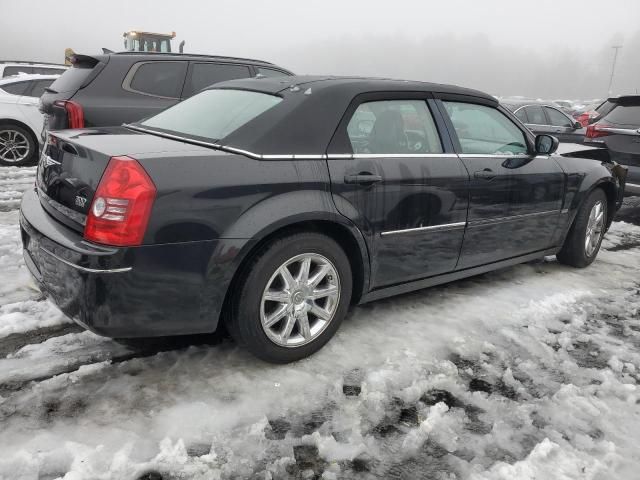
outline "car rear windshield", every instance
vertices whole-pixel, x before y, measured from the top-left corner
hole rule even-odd
[[[75,66],[67,70],[49,87],[56,92],[61,93],[75,91],[81,87],[92,71],[94,67],[79,67]]]
[[[605,122],[620,125],[625,125],[637,127],[640,126],[640,105],[630,106],[619,105],[605,116],[603,120]]]
[[[250,91],[227,89],[214,89],[204,91],[140,123],[144,126],[209,140],[220,140],[282,101],[280,97],[268,94]]]

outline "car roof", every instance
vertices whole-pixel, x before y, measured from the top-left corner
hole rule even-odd
[[[35,66],[52,67],[69,68],[68,65],[53,63],[43,62],[23,61],[19,60],[0,60],[0,65],[5,66],[11,66],[15,65],[20,66],[24,65],[25,66]]]
[[[507,100],[501,100],[500,103],[507,108],[512,111],[514,111],[520,108],[527,106],[545,106],[557,109],[559,109],[558,105],[554,104],[554,102],[539,100]]]
[[[255,59],[238,57],[200,54],[183,53],[171,52],[173,53],[163,52],[136,52],[125,51],[105,54],[117,58],[133,58],[137,60],[174,60],[178,58],[186,60],[212,60],[239,63],[248,63],[260,65],[276,67],[282,69],[271,62]]]
[[[56,79],[61,76],[58,74],[19,74],[6,77],[0,79],[0,85],[4,85],[23,81],[36,80]]]
[[[223,140],[225,146],[265,155],[285,155],[289,154],[316,155],[324,153],[340,121],[354,98],[361,94],[416,92],[420,93],[451,94],[453,99],[461,99],[475,97],[479,103],[497,106],[498,102],[494,97],[479,91],[455,86],[432,83],[391,79],[356,77],[312,76],[288,76],[263,78],[241,79],[218,83],[207,89],[208,91],[229,89],[250,91],[279,96],[283,100],[260,116],[232,133]]]
[[[376,92],[399,92],[403,91],[445,93],[467,95],[481,98],[497,105],[495,97],[477,90],[457,86],[419,81],[371,77],[339,76],[313,76],[296,75],[284,77],[252,78],[232,80],[216,84],[209,88],[234,88],[250,90],[273,94],[280,93],[288,89],[297,87],[306,89],[310,88],[314,91],[348,91],[353,94]]]

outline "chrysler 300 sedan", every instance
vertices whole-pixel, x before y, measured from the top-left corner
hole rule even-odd
[[[624,169],[612,163],[556,155],[557,139],[547,135],[534,136],[491,96],[474,90],[426,83],[362,78],[287,77],[222,82],[146,120],[120,127],[51,132],[40,161],[35,188],[24,195],[20,219],[26,264],[43,291],[70,317],[94,333],[120,339],[211,332],[223,323],[239,344],[270,362],[291,362],[316,352],[334,335],[350,306],[555,254],[561,263],[584,268],[594,260],[624,191]]]

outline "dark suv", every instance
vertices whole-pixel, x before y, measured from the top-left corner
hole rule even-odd
[[[610,159],[628,167],[628,172],[626,192],[633,195],[640,195],[640,95],[627,95],[609,99],[597,108],[598,115],[587,128],[585,143],[593,146],[606,147]]]
[[[44,115],[43,140],[48,130],[119,125],[140,120],[159,112],[198,92],[209,85],[227,80],[260,76],[269,77],[289,76],[291,72],[265,61],[228,57],[162,53],[121,52],[101,55],[75,55],[72,59],[73,67],[64,73],[42,96],[40,109]]]

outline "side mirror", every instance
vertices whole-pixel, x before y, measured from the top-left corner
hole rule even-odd
[[[540,154],[547,155],[554,153],[558,148],[559,144],[559,140],[555,137],[550,135],[542,134],[536,136],[535,143],[535,147],[536,153]]]
[[[583,128],[583,126],[580,122],[576,121],[574,124],[574,129],[578,130],[579,129]]]

